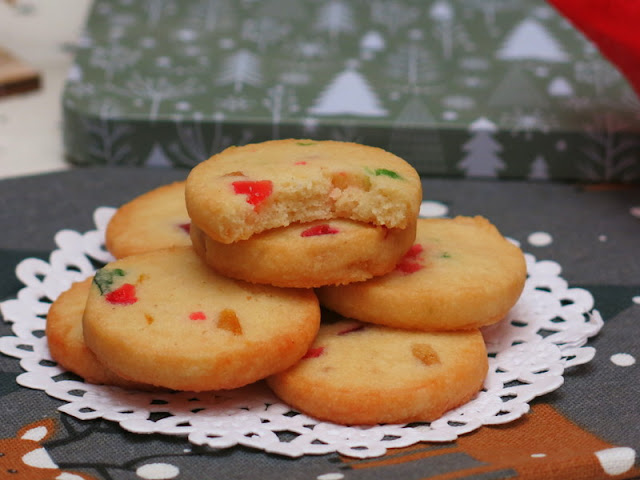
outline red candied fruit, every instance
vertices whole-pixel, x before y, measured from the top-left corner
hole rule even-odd
[[[364,325],[360,324],[359,324],[347,328],[338,332],[338,335],[343,335],[359,331],[364,329],[365,327]]]
[[[105,297],[106,301],[112,304],[119,305],[129,305],[133,304],[137,302],[135,286],[133,284],[125,283],[121,287],[106,294]]]
[[[269,180],[252,181],[250,180],[240,180],[232,183],[232,185],[236,194],[242,194],[247,196],[246,201],[256,208],[268,198],[272,194],[273,188],[273,183]]]
[[[324,348],[325,347],[322,346],[318,347],[312,348],[307,351],[307,352],[302,358],[306,359],[309,358],[316,358],[320,356],[324,353]]]
[[[201,311],[195,311],[197,312],[193,312],[189,315],[189,319],[194,320],[204,320],[206,319],[206,315]]]
[[[397,264],[396,269],[397,270],[403,273],[408,274],[414,273],[422,269],[424,267],[420,261],[419,255],[423,252],[424,248],[419,244],[414,244]]]
[[[319,224],[321,225],[316,225],[305,230],[299,234],[303,237],[318,236],[323,235],[336,234],[340,231],[333,227],[328,224]]]
[[[424,250],[423,246],[420,244],[415,244],[410,247],[410,248],[405,255],[405,258],[417,258]]]
[[[178,225],[180,229],[181,229],[188,234],[190,233],[191,225],[190,223],[184,223]]]

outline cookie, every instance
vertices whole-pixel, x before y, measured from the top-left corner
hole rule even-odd
[[[85,342],[101,362],[119,375],[129,379],[171,389],[199,391],[237,388],[287,368],[302,357],[317,333],[320,317],[318,301],[311,289],[284,289],[232,280],[218,274],[204,263],[190,247],[175,247],[122,258],[110,263],[96,272],[88,297],[83,320]]]
[[[66,291],[60,294],[50,307],[48,312],[45,331],[51,356],[61,367],[80,376],[89,383],[119,386],[124,388],[149,389],[150,386],[127,380],[113,373],[100,363],[84,342],[82,323],[83,314],[91,285],[92,277],[84,281],[75,283]]]
[[[143,194],[123,205],[117,210],[109,222],[105,234],[105,242],[107,250],[116,258],[120,258],[157,249],[175,246],[186,246],[190,245],[189,231],[190,227],[190,219],[187,213],[184,197],[185,181],[161,186]]]
[[[479,327],[500,321],[518,300],[526,279],[526,266],[522,251],[502,236],[495,226],[483,217],[457,217],[453,219],[418,219],[416,242],[391,273],[362,282],[339,286],[322,287],[316,291],[322,305],[345,316],[368,322],[402,328],[425,330],[446,330]]]
[[[394,269],[397,262],[412,245],[415,239],[416,219],[404,229],[394,229],[342,219],[332,219],[300,224],[296,223],[288,226],[259,233],[247,239],[228,244],[217,242],[209,238],[194,224],[191,231],[192,242],[196,251],[211,266],[223,275],[251,282],[286,287],[307,288],[362,281],[377,275],[382,275]]]
[[[322,420],[348,425],[432,421],[440,417],[447,411],[468,401],[480,390],[488,369],[487,351],[479,329],[451,332],[424,332],[395,329],[343,319],[336,322],[322,324],[318,336],[304,358],[291,368],[268,378],[267,383],[278,397],[296,410]]]
[[[187,178],[186,191],[186,205],[192,221],[212,239],[222,243],[230,243],[248,238],[257,233],[297,222],[303,223],[334,218],[342,218],[394,228],[406,228],[418,214],[422,195],[420,178],[415,169],[404,160],[379,148],[344,142],[286,139],[229,148],[194,167]]]

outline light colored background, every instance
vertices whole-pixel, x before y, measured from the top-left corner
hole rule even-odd
[[[91,0],[19,0],[12,7],[0,0],[0,45],[31,65],[41,73],[41,88],[37,91],[0,98],[0,178],[5,178],[66,169],[70,167],[64,160],[62,147],[61,96],[65,79],[73,57],[73,47],[82,29]]]

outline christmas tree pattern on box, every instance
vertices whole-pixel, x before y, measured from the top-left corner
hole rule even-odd
[[[77,46],[75,62],[69,73],[63,97],[65,146],[70,159],[76,164],[124,164],[191,167],[226,147],[275,138],[297,137],[354,141],[389,149],[411,162],[424,175],[605,181],[634,181],[640,177],[640,102],[622,75],[577,31],[549,5],[532,0],[517,2],[502,0],[218,0],[146,0],[96,0]]]

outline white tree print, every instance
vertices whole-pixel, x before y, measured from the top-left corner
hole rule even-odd
[[[228,0],[201,0],[195,3],[190,13],[194,20],[202,22],[202,27],[206,32],[223,31],[229,31],[237,28],[237,16],[232,3]]]
[[[262,17],[258,18],[250,18],[243,22],[242,29],[242,38],[254,42],[258,50],[262,52],[271,45],[276,43],[284,37],[290,32],[291,27],[271,17]]]
[[[340,121],[340,125],[331,129],[330,138],[334,140],[346,142],[363,143],[364,139],[360,133],[357,122],[347,120]]]
[[[349,64],[346,70],[338,74],[316,100],[313,106],[308,109],[309,113],[320,115],[353,115],[375,117],[385,116],[388,112],[381,104],[376,94],[362,74],[355,70],[355,66]]]
[[[549,178],[548,166],[546,161],[542,155],[537,155],[531,165],[530,170],[528,175],[528,179],[533,180],[548,180]]]
[[[263,104],[271,113],[272,119],[272,138],[275,139],[279,138],[279,128],[284,111],[284,113],[296,113],[299,109],[296,95],[292,91],[281,84],[279,84],[267,90],[267,97],[264,99]]]
[[[390,150],[430,174],[444,174],[448,170],[442,146],[442,141],[437,129],[435,119],[425,103],[419,96],[412,95],[408,99],[393,123],[389,146]]]
[[[602,95],[607,88],[619,83],[622,77],[618,70],[611,65],[611,63],[601,58],[595,57],[588,60],[584,60],[576,61],[574,65],[574,72],[576,81],[592,86],[596,95]]]
[[[541,93],[529,74],[517,65],[513,65],[507,72],[504,77],[498,84],[490,96],[488,101],[491,106],[523,109],[542,108],[549,106],[549,101],[546,96]]]
[[[173,83],[168,79],[164,77],[143,77],[137,73],[125,84],[125,88],[113,86],[110,89],[119,94],[131,98],[148,100],[150,104],[149,111],[149,117],[152,122],[157,119],[161,103],[166,100],[181,98],[199,93],[203,91],[202,87],[198,85],[195,78],[191,78],[177,83]]]
[[[629,125],[614,112],[603,112],[595,116],[592,124],[585,128],[586,135],[588,142],[582,149],[587,159],[579,165],[583,177],[591,181],[611,182],[616,181],[631,181],[638,178],[637,168],[640,162],[640,142],[630,129]]]
[[[261,65],[259,57],[247,49],[240,49],[227,57],[223,62],[222,69],[217,78],[216,85],[233,85],[235,92],[240,92],[245,84],[253,86],[259,86],[262,82]]]
[[[556,121],[553,112],[549,110],[551,103],[548,97],[541,93],[528,72],[522,69],[517,65],[513,65],[489,97],[488,104],[501,110],[499,121],[504,125],[508,125],[513,134],[523,133],[525,138],[531,138],[534,131],[547,132]]]
[[[361,57],[365,59],[370,59],[374,57],[376,53],[384,50],[386,46],[386,43],[384,38],[380,32],[374,30],[370,30],[362,37],[360,43],[360,47]]]
[[[232,136],[223,134],[223,124],[225,117],[220,111],[213,115],[213,121],[212,125],[199,122],[184,124],[176,121],[177,141],[173,141],[167,148],[167,152],[172,158],[174,163],[181,166],[190,167],[194,166],[228,147],[232,145],[233,141]],[[243,139],[247,140],[246,132],[243,132]],[[238,144],[242,144],[241,140]]]
[[[104,78],[106,83],[110,83],[117,72],[125,70],[138,62],[141,56],[141,51],[131,49],[118,44],[111,44],[106,47],[98,46],[92,50],[89,60],[90,65],[98,67],[104,71]]]
[[[389,76],[395,79],[402,81],[407,91],[416,91],[418,86],[426,86],[431,85],[439,79],[440,75],[437,64],[428,48],[421,44],[422,36],[420,30],[413,30],[408,33],[410,38],[408,43],[400,45],[392,54],[387,57],[388,61],[387,70]]]
[[[549,83],[548,90],[549,95],[556,97],[570,97],[574,95],[574,89],[566,78],[560,76],[556,77]]]
[[[392,0],[375,0],[370,3],[371,7],[371,19],[373,23],[382,25],[387,28],[389,32],[393,35],[407,27],[418,20],[420,15],[421,9],[414,7]]]
[[[445,59],[451,58],[453,50],[455,27],[455,12],[451,4],[445,0],[439,0],[433,3],[429,11],[430,18],[435,22],[435,30],[442,46],[442,52]]]
[[[317,20],[315,24],[315,30],[328,33],[331,40],[335,40],[341,33],[352,33],[355,29],[355,22],[353,12],[349,4],[341,0],[328,0],[319,10]]]
[[[231,94],[224,97],[216,98],[215,103],[216,107],[220,108],[226,111],[235,113],[236,112],[242,112],[247,111],[257,102],[245,96]]]
[[[498,26],[497,17],[499,12],[504,11],[522,9],[522,2],[519,0],[464,0],[465,9],[471,12],[475,10],[479,10],[483,17],[486,29],[490,34],[495,35],[498,31]]]
[[[170,159],[165,153],[163,149],[160,145],[156,143],[152,148],[147,158],[144,162],[146,166],[155,167],[172,167],[173,165]]]
[[[92,163],[112,165],[129,164],[136,164],[137,158],[131,157],[131,138],[136,130],[130,125],[125,123],[114,121],[114,114],[118,111],[117,107],[114,108],[112,102],[107,100],[103,102],[98,111],[98,117],[94,118],[86,117],[81,119],[84,127],[84,130],[88,132],[92,139],[88,146],[88,155],[91,159]]]
[[[541,23],[533,19],[527,18],[518,24],[510,33],[504,41],[501,47],[497,53],[498,58],[504,60],[535,60],[549,62],[568,62],[570,58],[563,47]]]
[[[497,154],[503,150],[501,146],[493,137],[497,129],[494,123],[483,117],[481,117],[472,123],[470,127],[471,139],[462,146],[462,150],[467,153],[459,163],[459,168],[465,172],[466,176],[473,177],[497,177],[499,171],[505,168],[505,164]]]
[[[300,86],[301,85],[306,85],[310,84],[313,78],[312,74],[303,68],[305,66],[303,62],[293,62],[291,66],[286,70],[282,70],[279,76],[279,79],[283,84]]]
[[[172,0],[146,0],[144,3],[144,9],[147,15],[147,23],[152,26],[157,25],[160,20],[166,13],[170,13],[175,9],[175,5]]]

